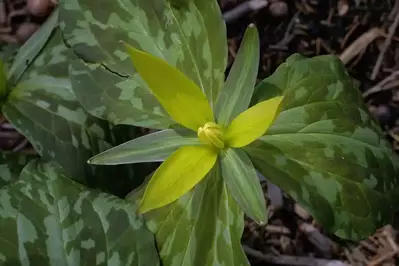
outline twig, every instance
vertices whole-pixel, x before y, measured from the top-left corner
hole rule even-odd
[[[347,259],[350,263],[350,265],[355,265],[355,261],[352,255],[347,248],[344,248],[344,253]]]
[[[396,80],[399,76],[399,70],[397,70],[393,72],[387,77],[378,83],[374,86],[363,93],[363,97],[366,97],[372,94],[382,91],[390,89],[392,89],[392,86],[388,86],[390,83],[396,81]]]
[[[377,59],[376,63],[374,67],[370,78],[371,80],[375,80],[376,77],[378,73],[383,60],[385,54],[391,42],[391,40],[396,30],[399,23],[399,11],[398,9],[396,14],[395,19],[392,25],[390,26],[387,38],[386,38],[382,48]]]
[[[340,45],[340,48],[343,49],[344,49],[345,46],[347,42],[352,34],[358,27],[360,25],[358,21],[357,21],[353,23],[352,23],[351,27],[346,34],[343,40]]]
[[[391,259],[398,254],[399,249],[397,245],[393,239],[392,232],[391,227],[385,227],[382,232],[381,237],[379,237],[380,242],[383,243],[383,246],[391,249],[391,251],[385,253],[369,263],[368,266],[375,266],[379,265],[383,262],[388,259]],[[384,240],[381,238],[385,238]]]
[[[29,142],[27,139],[25,139],[22,141],[16,146],[12,149],[13,152],[17,152],[21,150],[25,147],[26,147]]]
[[[375,27],[369,30],[361,35],[344,50],[339,56],[340,60],[345,64],[349,63],[351,60],[359,54],[366,49],[369,44],[382,35],[382,31],[379,28]]]
[[[359,247],[357,247],[353,249],[352,252],[351,257],[352,255],[352,259],[356,259],[357,261],[358,262],[351,265],[367,265],[369,262],[366,257],[364,253],[363,253]]]
[[[399,1],[395,1],[395,3],[391,10],[392,10],[389,14],[387,18],[388,21],[390,21],[394,20],[395,14],[396,16],[396,11],[399,10]]]
[[[6,5],[4,1],[0,1],[0,24],[5,24],[7,21],[6,9]]]
[[[308,239],[315,247],[318,250],[323,254],[323,256],[328,258],[332,256],[332,243],[331,239],[320,233],[321,232],[317,229],[311,224],[306,223],[302,223],[299,227],[302,232],[306,235]]]
[[[387,232],[387,230],[385,230],[384,229],[383,234],[386,238],[389,245],[392,249],[393,251],[397,251],[397,252],[399,251],[399,247],[398,246],[395,242],[392,235]]]
[[[266,225],[266,226],[265,230],[270,233],[285,234],[290,234],[291,232],[287,227],[283,226],[270,225]]]
[[[372,243],[376,246],[379,246],[379,242],[378,241],[375,237],[376,236],[372,236],[367,239],[372,242],[374,242]]]
[[[393,257],[397,254],[397,251],[395,250],[387,253],[386,253],[378,258],[370,262],[367,266],[375,266],[379,265],[386,260]]]
[[[9,34],[0,34],[0,41],[3,41],[9,43],[17,43],[18,41],[15,37]]]
[[[5,117],[3,121],[2,119],[1,122],[0,128],[5,129],[9,129],[13,130],[14,129],[13,125],[9,124],[11,123],[7,123],[3,122],[5,121]]]
[[[0,131],[0,138],[5,138],[10,139],[10,138],[14,139],[19,137],[19,134],[15,131]]]
[[[376,248],[369,243],[363,240],[364,241],[360,241],[359,243],[360,245],[361,246],[369,251],[374,252],[372,253],[377,253],[377,248]]]
[[[264,261],[270,263],[281,265],[302,266],[348,266],[344,263],[342,261],[334,260],[320,259],[311,257],[300,257],[284,255],[276,256],[265,254],[257,250],[251,248],[243,244],[243,248],[246,253],[251,256]]]
[[[300,12],[296,12],[290,21],[285,31],[283,39],[282,39],[277,43],[273,45],[269,45],[269,48],[274,49],[279,49],[286,48],[287,44],[292,40],[294,36],[291,33],[292,30],[295,24]]]
[[[269,4],[267,0],[252,0],[243,3],[230,10],[225,12],[223,15],[223,17],[226,23],[229,23],[235,20],[236,20],[247,13],[252,11],[256,11],[265,7]]]

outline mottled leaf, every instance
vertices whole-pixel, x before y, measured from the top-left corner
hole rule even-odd
[[[66,40],[72,47],[79,57],[90,63],[102,64],[106,69],[117,75],[103,85],[99,84],[85,93],[77,94],[78,99],[87,110],[96,116],[109,119],[114,123],[131,124],[141,126],[146,119],[145,113],[152,119],[152,113],[159,115],[162,111],[161,107],[134,70],[122,41],[167,61],[170,65],[175,66],[198,85],[206,94],[211,101],[216,98],[224,82],[224,75],[227,59],[227,44],[225,26],[217,0],[204,1],[200,0],[193,0],[177,2],[168,0],[141,0],[137,1],[129,0],[112,1],[102,0],[70,0],[61,2],[60,11],[60,23]],[[135,104],[131,107],[122,108],[118,105],[109,104],[120,100],[126,102],[130,101]],[[80,77],[75,78],[80,82],[88,83],[89,74],[80,73]],[[161,127],[156,124],[154,128],[167,128],[168,124],[162,123]],[[92,97],[109,99],[94,102]],[[138,109],[144,109],[137,115],[133,115]],[[74,83],[73,90],[83,90],[83,88],[76,88]],[[147,127],[154,127],[151,120]],[[132,115],[131,120],[127,119],[127,114]],[[96,74],[94,79],[102,79]],[[91,68],[99,68],[96,64]],[[107,75],[112,78],[111,73]]]
[[[306,59],[307,58],[299,54],[294,54],[286,59],[286,61],[279,65],[278,69],[272,75],[258,83],[254,90],[251,102],[251,105],[253,105],[260,102],[274,97],[281,96],[284,90],[288,88],[288,83],[290,83],[290,73],[294,74],[292,66],[295,62]],[[294,77],[294,80],[298,80],[298,79]]]
[[[256,167],[264,176],[287,192],[321,222],[326,228],[340,237],[357,240],[370,235],[378,228],[392,221],[393,215],[398,209],[396,202],[399,196],[399,161],[378,125],[371,117],[358,90],[358,84],[347,73],[343,64],[335,56],[321,56],[309,59],[296,56],[291,61],[278,68],[276,72],[258,87],[257,100],[264,100],[270,97],[268,90],[278,89],[285,92],[283,110],[263,137],[246,148]],[[265,92],[264,98],[261,92]]]
[[[241,246],[241,238],[244,227],[244,217],[243,213],[230,194],[221,175],[219,163],[218,162],[204,180],[197,185],[195,189],[181,197],[178,201],[145,214],[145,219],[148,227],[155,235],[161,259],[163,265],[174,266],[210,266],[219,265],[250,266]],[[130,194],[129,199],[138,202],[144,191],[146,185],[143,183],[142,187]]]
[[[4,44],[0,46],[0,57],[4,64],[6,69],[8,70],[12,64],[15,58],[18,53],[21,46],[20,44],[16,43],[11,43],[9,44]]]
[[[112,133],[112,128],[106,121],[102,121],[87,114],[77,101],[72,91],[68,75],[68,60],[75,57],[62,42],[60,31],[56,31],[41,54],[34,61],[15,88],[11,92],[6,103],[2,109],[3,113],[16,129],[26,136],[40,155],[49,160],[54,160],[63,167],[72,178],[81,178],[77,181],[87,184],[91,187],[100,187],[114,193],[122,196],[133,188],[133,184],[139,184],[141,180],[137,175],[133,180],[130,166],[122,166],[117,168],[101,167],[91,167],[86,163],[89,158],[112,147],[115,143]],[[117,170],[123,171],[125,177],[112,179],[108,177]],[[141,166],[141,170],[146,169]]]
[[[161,129],[168,128],[176,124],[163,109],[154,96],[146,86],[144,81],[140,78],[132,79],[122,77],[109,71],[99,64],[88,64],[80,60],[74,60],[71,64],[69,70],[72,88],[76,97],[82,106],[91,114],[96,117],[107,120],[114,124],[132,125],[149,128]]]
[[[266,205],[263,191],[254,167],[252,164],[250,159],[244,151],[240,149],[230,149],[232,148],[226,150],[221,157],[221,166],[223,178],[230,192],[237,203],[247,216],[259,224],[265,224],[267,221]]]
[[[30,160],[37,156],[23,154],[14,152],[6,152],[2,151],[4,152],[0,152],[0,189],[4,186],[17,180],[22,170]]]
[[[24,168],[18,181],[0,189],[0,265],[52,265],[56,266],[65,265],[154,265],[159,265],[159,260],[153,236],[146,226],[141,216],[136,216],[136,208],[134,204],[111,195],[86,188],[66,177],[61,168],[53,163],[42,163],[36,160],[31,162]]]
[[[8,72],[7,73],[7,77],[10,83],[14,85],[18,81],[46,44],[51,36],[54,30],[58,23],[59,10],[57,6],[52,13],[46,21],[41,26],[20,48]]]
[[[202,145],[195,133],[189,130],[183,129],[169,129],[152,133],[132,140],[117,146],[99,154],[90,159],[88,163],[95,164],[108,165],[137,163],[148,162],[160,162],[166,160],[166,158],[179,148],[186,145]]]
[[[247,29],[245,33],[236,57],[235,57],[233,65],[217,101],[215,113],[219,125],[227,127],[235,117],[248,108],[255,86],[259,63],[259,39],[258,32],[254,24],[251,24]]]

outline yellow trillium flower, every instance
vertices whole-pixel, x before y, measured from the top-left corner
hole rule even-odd
[[[147,186],[138,211],[144,213],[163,206],[173,202],[189,191],[205,177],[215,164],[221,151],[227,148],[239,148],[249,144],[264,134],[275,118],[279,111],[279,107],[283,96],[273,98],[259,103],[246,110],[233,119],[231,123],[223,127],[218,125],[208,99],[200,88],[180,71],[163,60],[143,51],[138,50],[126,44],[129,54],[136,70],[147,84],[149,88],[170,116],[182,126],[195,132],[203,144],[192,146],[183,146],[169,156],[154,173]]]

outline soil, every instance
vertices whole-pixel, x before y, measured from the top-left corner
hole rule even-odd
[[[361,82],[360,89],[372,115],[379,121],[394,149],[399,151],[399,33],[399,0],[238,0],[218,0],[226,19],[229,45],[229,65],[233,61],[246,27],[251,23],[255,23],[260,33],[261,45],[261,64],[259,68],[259,80],[268,76],[289,56],[294,53],[300,53],[309,57],[325,54],[336,54],[345,64],[350,74]],[[242,241],[244,248],[252,265],[301,265],[305,266],[320,265],[372,265],[399,265],[398,253],[399,247],[398,224],[388,225],[378,231],[371,237],[359,242],[344,241],[328,233],[312,219],[310,215],[287,196],[274,188],[274,196],[269,200],[269,223],[265,226],[259,226],[247,219]],[[0,2],[0,45],[8,43],[23,43],[39,26],[46,17],[41,14],[38,18],[27,11],[25,0],[5,0]],[[0,149],[33,151],[28,142],[9,125],[0,114]],[[234,14],[234,9],[255,3],[262,7],[256,10],[249,10],[240,15]],[[21,26],[25,27],[22,37]],[[264,184],[265,190],[270,189]]]

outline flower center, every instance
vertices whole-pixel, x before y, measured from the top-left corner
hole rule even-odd
[[[215,123],[211,122],[207,122],[204,126],[199,128],[197,133],[200,140],[217,148],[222,149],[224,148],[224,144],[222,128],[218,125]]]

